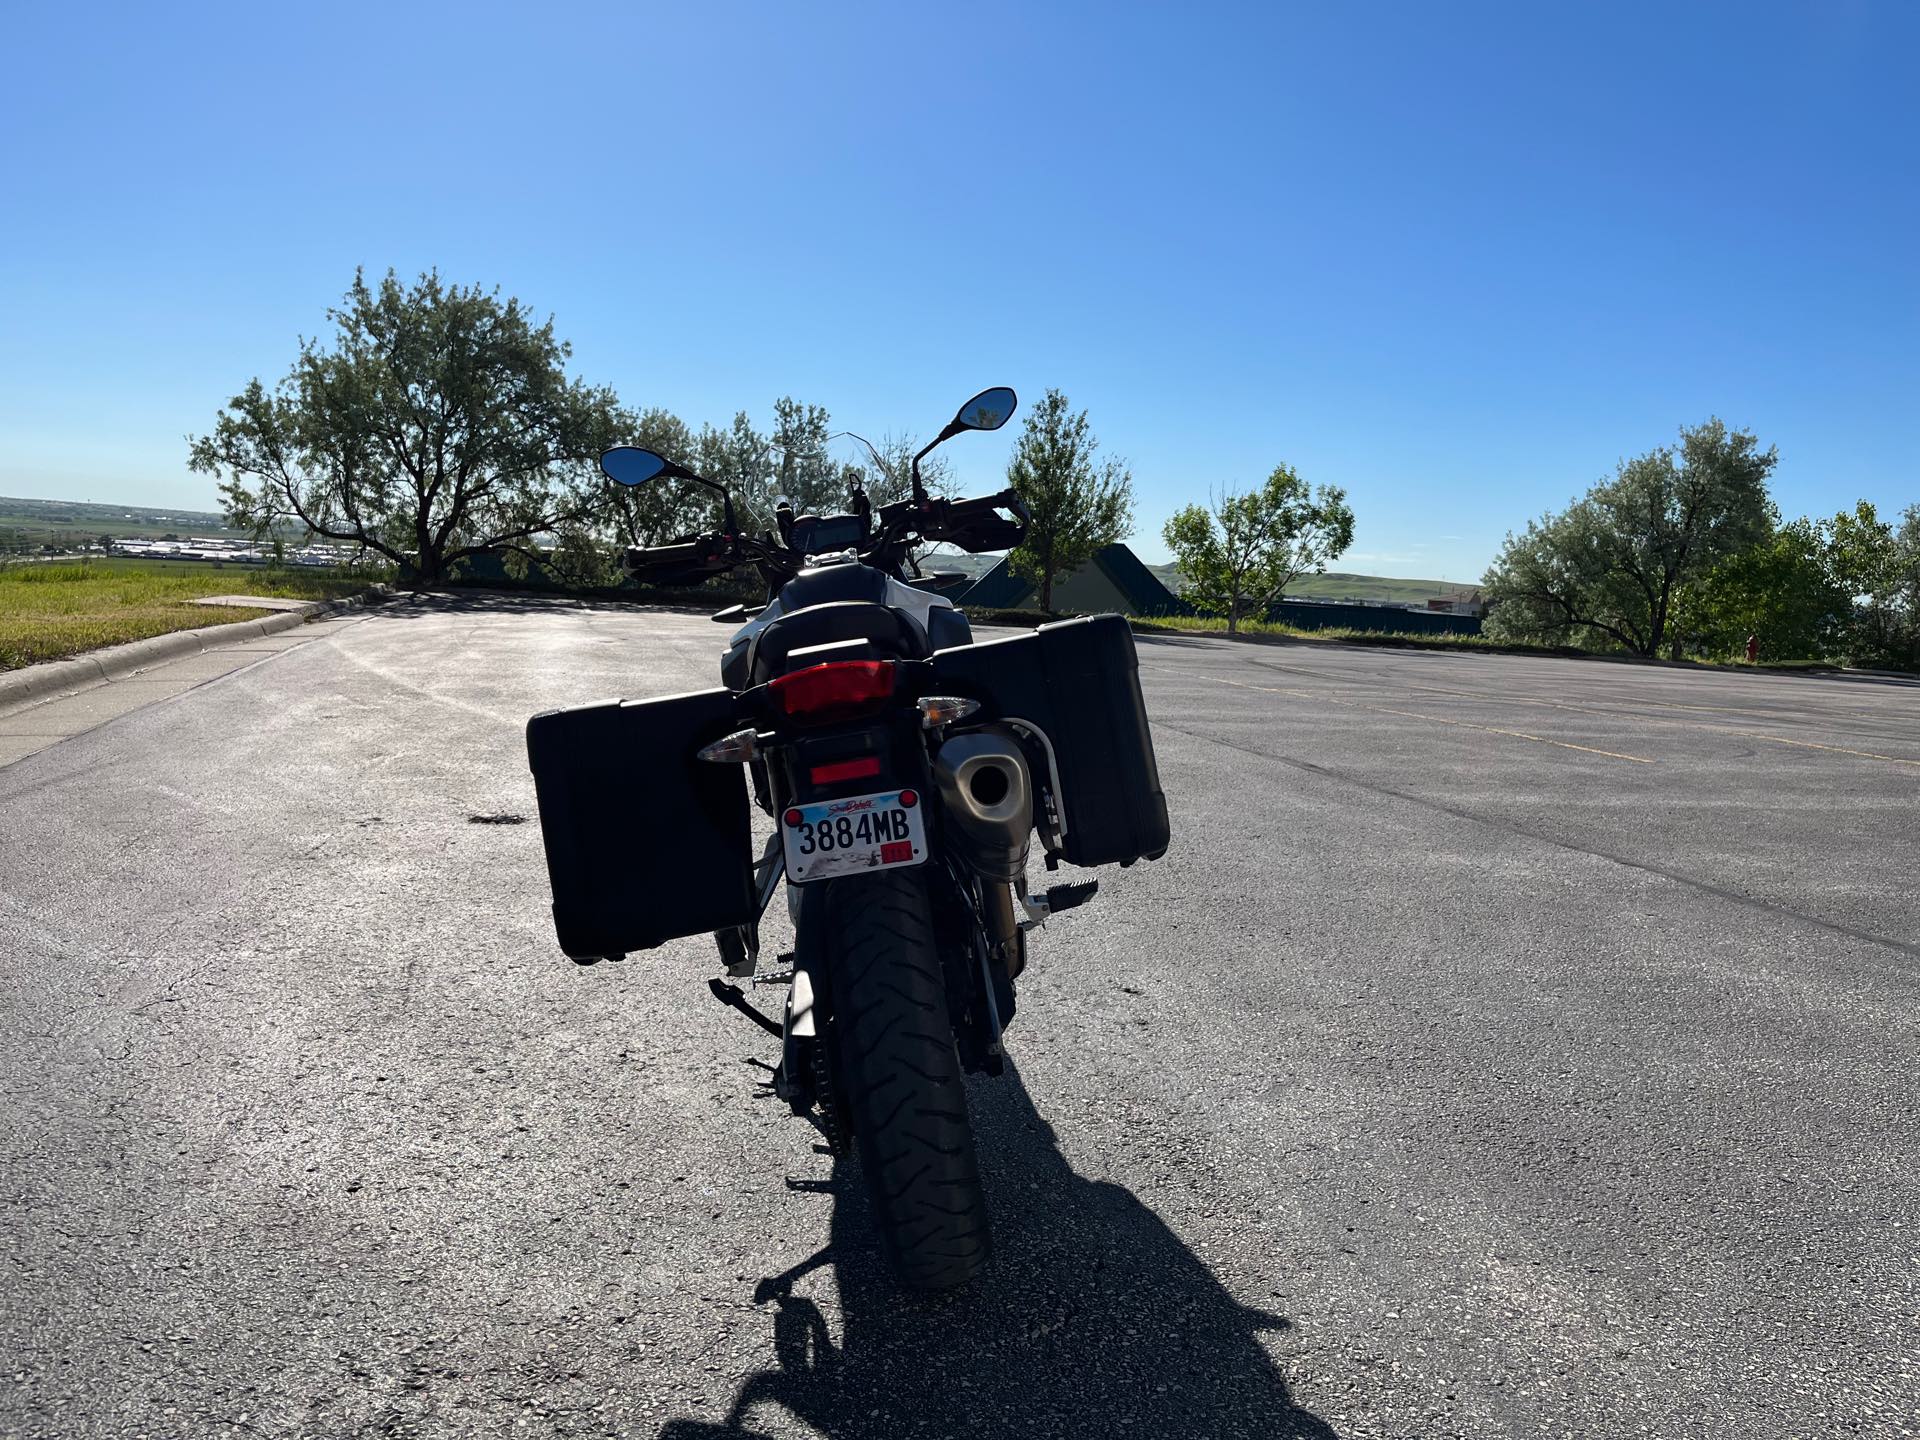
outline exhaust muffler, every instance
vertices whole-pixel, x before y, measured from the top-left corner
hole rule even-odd
[[[1009,733],[991,728],[949,736],[934,757],[934,777],[942,800],[951,838],[959,845],[963,859],[984,878],[1009,883],[1024,877],[1033,825],[1033,793],[1029,770],[1022,748]]]

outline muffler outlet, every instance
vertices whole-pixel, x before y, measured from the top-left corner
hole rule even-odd
[[[1010,883],[1024,875],[1033,823],[1033,791],[1024,752],[1010,734],[990,729],[952,735],[943,742],[934,760],[934,775],[951,833],[968,865],[985,878]]]

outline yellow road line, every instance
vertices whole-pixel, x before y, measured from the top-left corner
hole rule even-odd
[[[1252,691],[1281,694],[1311,700],[1321,700],[1342,706],[1473,730],[1641,764],[1658,763],[1651,759],[1557,740],[1515,730],[1477,724],[1460,720],[1385,707],[1368,705],[1319,692],[1292,688],[1259,686],[1220,677],[1205,677],[1220,683]]]

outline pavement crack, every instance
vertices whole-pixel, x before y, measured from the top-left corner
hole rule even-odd
[[[1347,784],[1380,796],[1394,798],[1463,820],[1572,853],[1592,857],[1687,887],[1746,908],[1810,925],[1834,934],[1920,959],[1920,945],[1813,915],[1717,885],[1662,866],[1593,847],[1584,846],[1507,821],[1496,819],[1298,758],[1267,752],[1158,720],[1154,727]]]

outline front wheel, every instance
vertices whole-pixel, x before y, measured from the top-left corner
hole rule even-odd
[[[832,981],[832,1033],[839,1080],[884,1255],[899,1281],[910,1288],[935,1291],[965,1284],[985,1262],[990,1252],[989,1228],[944,983],[922,876],[914,869],[830,881],[827,910]]]

